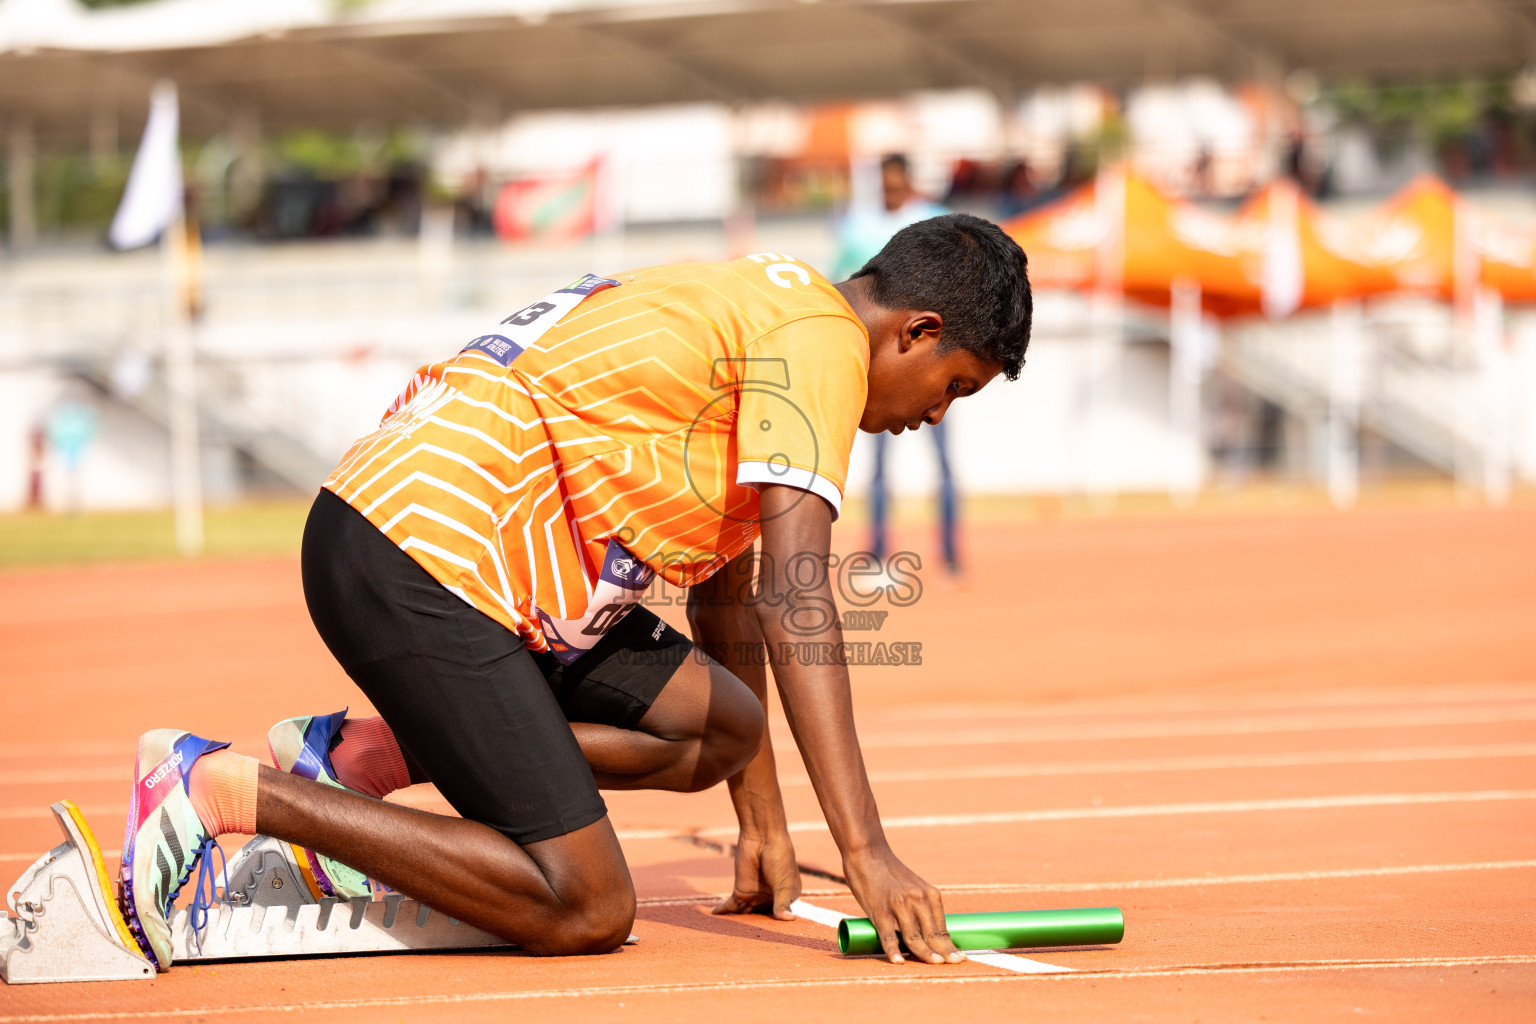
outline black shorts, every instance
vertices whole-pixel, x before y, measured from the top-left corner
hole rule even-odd
[[[325,644],[391,728],[402,749],[463,817],[488,824],[521,845],[565,835],[601,819],[607,810],[568,722],[582,720],[633,729],[693,648],[691,641],[643,607],[636,607],[577,662],[564,667],[551,654],[529,651],[516,634],[452,594],[343,499],[322,490],[307,519],[302,548],[303,587],[310,614]]]

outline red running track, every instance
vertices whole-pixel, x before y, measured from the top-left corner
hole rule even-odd
[[[978,575],[965,590],[926,577],[923,598],[857,639],[922,643],[923,665],[855,670],[861,734],[893,845],[962,911],[1115,904],[1125,909],[1128,935],[1119,947],[1023,953],[1071,973],[1033,974],[978,962],[945,969],[837,957],[831,929],[815,922],[710,917],[708,904],[730,884],[731,810],[722,793],[609,795],[642,899],[638,945],[608,956],[545,961],[514,955],[431,955],[177,968],[151,982],[0,989],[0,1022],[181,1019],[465,1020],[698,1019],[770,1005],[789,1018],[918,1022],[941,1015],[1120,1020],[1536,1020],[1536,511],[1238,515],[973,528],[969,540]],[[0,876],[10,877],[58,839],[46,804],[65,796],[83,805],[107,848],[118,846],[134,736],[154,726],[190,727],[256,753],[267,724],[294,714],[366,708],[312,634],[291,560],[32,571],[1,574]],[[839,861],[780,721],[775,727],[800,861],[835,876]],[[857,912],[841,885],[807,875],[808,901],[829,911]],[[441,810],[429,787],[400,798]]]

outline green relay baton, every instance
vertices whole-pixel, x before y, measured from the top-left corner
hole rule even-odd
[[[959,950],[979,950],[1110,944],[1120,942],[1124,935],[1124,917],[1118,907],[1091,908],[981,913],[948,914],[945,919],[951,940]],[[838,925],[838,949],[845,956],[879,953],[882,949],[876,928],[869,918],[845,918]],[[902,951],[910,953],[903,940]]]

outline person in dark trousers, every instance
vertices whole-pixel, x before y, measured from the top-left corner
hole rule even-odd
[[[865,265],[900,230],[910,224],[947,213],[945,208],[921,196],[912,185],[909,161],[903,154],[889,154],[881,160],[882,206],[878,212],[853,211],[839,230],[839,255],[833,272],[836,279],[852,275]],[[957,541],[958,500],[947,449],[947,427],[942,421],[926,428],[934,443],[939,465],[941,541],[945,569],[955,578],[961,573]],[[889,506],[885,469],[888,436],[883,433],[875,435],[874,470],[870,488],[871,537],[870,549],[883,563],[888,553],[887,527]]]

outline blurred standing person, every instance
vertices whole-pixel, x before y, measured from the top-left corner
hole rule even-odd
[[[1196,198],[1211,198],[1214,194],[1214,160],[1212,150],[1208,144],[1202,144],[1197,154],[1191,169],[1191,190]]]
[[[72,515],[81,512],[84,504],[83,484],[81,478],[81,466],[85,453],[96,436],[97,418],[94,408],[80,397],[68,396],[55,406],[47,421],[47,436],[50,447],[61,461],[65,480],[65,507]]]
[[[1021,215],[1041,203],[1040,192],[1035,183],[1031,168],[1027,160],[1020,159],[1009,168],[1005,176],[1002,193],[999,203],[999,216],[1004,220]]]
[[[909,161],[904,154],[893,153],[883,157],[880,164],[882,201],[879,209],[851,209],[838,230],[838,254],[833,270],[833,280],[844,280],[864,267],[902,227],[949,212],[945,208],[919,194],[912,183]],[[933,438],[939,462],[941,530],[942,549],[946,570],[957,578],[960,574],[957,540],[957,498],[947,451],[947,425],[941,421],[925,431]],[[888,496],[885,479],[886,433],[874,437],[874,469],[870,491],[871,517],[871,551],[883,562],[887,555],[887,530]]]
[[[47,456],[47,436],[45,428],[40,425],[32,428],[29,434],[29,463],[27,501],[26,508],[30,511],[38,511],[44,507],[44,479]]]

